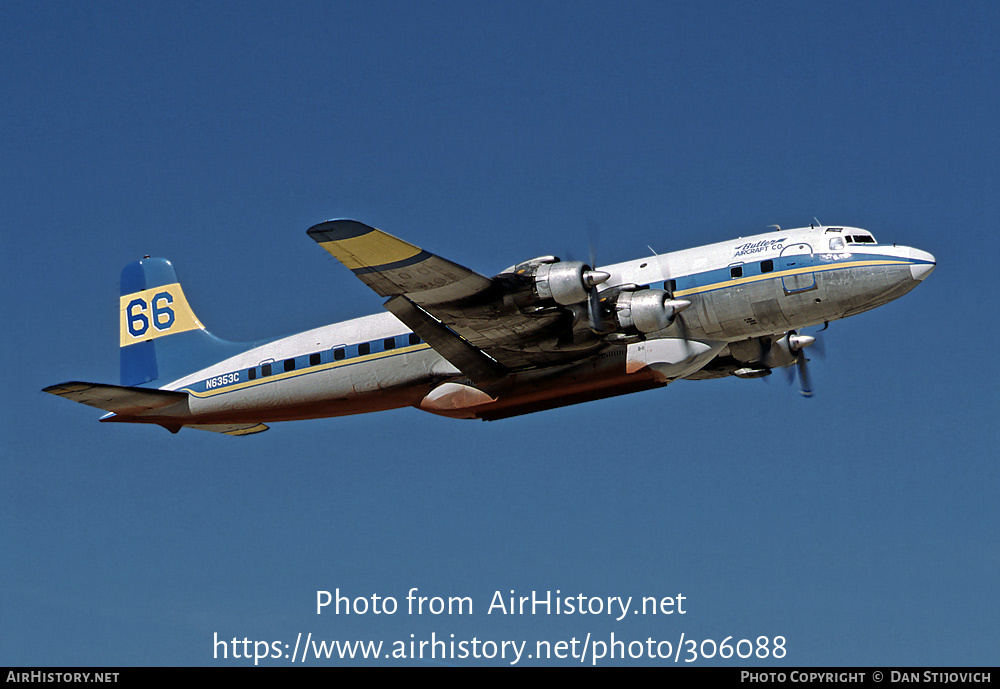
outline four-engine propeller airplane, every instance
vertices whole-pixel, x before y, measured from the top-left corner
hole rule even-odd
[[[265,422],[338,416],[411,406],[448,417],[493,420],[662,386],[680,378],[760,377],[779,367],[798,366],[802,394],[811,395],[805,352],[815,339],[798,330],[867,311],[913,290],[937,265],[932,254],[909,247],[879,244],[869,232],[858,228],[816,226],[775,232],[599,267],[546,255],[515,265],[489,278],[354,220],[331,220],[308,229],[308,234],[382,298],[387,311],[268,341],[231,343],[211,335],[195,316],[168,260],[148,257],[124,267],[121,277],[120,318],[121,385],[67,382],[43,391],[108,411],[101,421],[158,424],[175,433],[183,426],[241,436],[267,430]]]

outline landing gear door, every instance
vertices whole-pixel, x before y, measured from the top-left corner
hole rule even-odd
[[[810,245],[803,243],[794,243],[784,248],[780,254],[778,270],[786,273],[782,278],[783,287],[786,293],[800,292],[816,288],[814,275],[812,271],[813,263],[813,253]]]

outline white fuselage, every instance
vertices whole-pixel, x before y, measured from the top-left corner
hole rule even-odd
[[[381,313],[310,330],[255,347],[167,384],[163,389],[189,392],[189,403],[158,411],[151,423],[167,417],[197,424],[255,422],[324,417],[412,406],[452,416],[495,418],[663,385],[672,379],[626,363],[634,358],[630,343],[612,344],[569,365],[513,373],[503,384],[476,399],[443,407],[422,403],[435,388],[449,382],[467,382],[464,375],[389,313]],[[612,276],[601,288],[628,283],[664,289],[692,304],[683,314],[689,340],[705,343],[695,371],[676,369],[684,378],[705,366],[731,343],[771,336],[859,313],[895,299],[916,286],[934,267],[933,255],[907,247],[877,244],[865,230],[819,227],[779,231],[601,267]],[[679,338],[677,324],[644,339]]]

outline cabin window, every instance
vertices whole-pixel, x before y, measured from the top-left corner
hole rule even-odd
[[[383,340],[383,348],[385,351],[390,350],[395,348],[396,344],[394,338],[387,338]]]
[[[337,361],[342,360],[346,358],[346,348],[342,347],[334,349],[334,360]]]
[[[772,272],[774,267],[773,260],[769,259],[761,262],[760,267],[761,273],[765,273]]]
[[[271,364],[263,364],[261,367],[261,373],[262,377],[270,376],[272,371],[271,368]]]
[[[410,345],[415,345],[420,343],[420,337],[414,333],[410,333],[408,340]]]
[[[251,368],[247,371],[248,375],[248,379],[253,381],[256,377],[256,368]]]
[[[743,269],[742,265],[736,266],[731,267],[731,278],[741,278],[743,275]]]
[[[284,361],[284,370],[286,372],[295,370],[295,359],[291,358]]]
[[[317,352],[310,355],[309,362],[309,366],[315,366],[321,364],[321,354]]]
[[[370,353],[371,349],[370,343],[363,343],[358,345],[358,351],[359,355],[366,355]]]

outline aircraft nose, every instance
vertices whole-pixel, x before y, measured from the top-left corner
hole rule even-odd
[[[934,256],[928,252],[912,248],[910,250],[910,259],[915,262],[910,264],[910,269],[911,275],[914,280],[920,281],[926,278],[936,268],[936,260]]]

